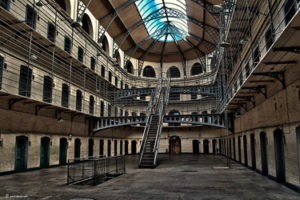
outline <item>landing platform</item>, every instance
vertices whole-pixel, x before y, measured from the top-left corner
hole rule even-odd
[[[175,156],[163,155],[159,155],[160,165],[154,169],[138,169],[137,164],[138,156],[128,156],[126,162],[127,174],[123,175],[97,186],[88,186],[66,185],[66,167],[60,167],[2,176],[0,178],[0,199],[24,199],[64,200],[84,198],[109,200],[114,199],[171,199],[198,199],[240,199],[276,199],[293,200],[300,199],[299,194],[259,174],[231,161],[231,168],[226,168],[226,160],[223,156],[205,155],[184,155]]]

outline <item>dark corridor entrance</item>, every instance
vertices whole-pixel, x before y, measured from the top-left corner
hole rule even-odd
[[[204,140],[203,143],[203,150],[204,154],[209,154],[209,141],[208,140]]]
[[[66,164],[67,156],[67,144],[68,146],[67,139],[65,138],[61,138],[60,141],[59,157],[59,164],[62,165]]]
[[[126,139],[125,144],[125,155],[128,155],[128,141]]]
[[[176,136],[172,136],[169,141],[169,150],[170,154],[180,154],[181,152],[181,142],[180,138]]]
[[[251,149],[251,153],[252,169],[255,170],[256,170],[256,152],[255,148],[256,150],[255,143],[255,135],[253,134],[250,135]]]
[[[79,138],[75,139],[74,154],[75,159],[81,159],[80,158],[80,153],[81,149],[80,151],[81,147],[81,142]],[[78,161],[80,160],[76,160]]]
[[[244,154],[244,162],[245,166],[248,166],[248,154],[247,149],[248,151],[247,146],[247,139],[246,135],[243,136],[243,140]]]
[[[135,155],[137,153],[136,150],[136,142],[134,139],[131,143],[131,154]]]
[[[193,153],[195,154],[199,154],[199,141],[197,140],[193,140]]]
[[[46,137],[42,137],[44,138],[41,138],[40,156],[40,166],[41,168],[45,168],[49,166],[49,162],[50,146],[50,138]]]
[[[217,142],[214,138],[213,143],[213,154],[216,154],[216,144]]]
[[[28,141],[28,137],[24,136],[18,136],[16,137],[15,154],[15,171],[22,171],[26,169],[27,167],[27,163]]]
[[[281,129],[276,129],[273,134],[274,136],[274,141],[275,155],[276,169],[276,173],[277,181],[281,183],[284,183],[285,181],[285,166],[284,149],[284,137],[283,133]]]
[[[107,156],[110,157],[111,155],[111,142],[112,141],[108,140],[107,147]]]
[[[266,133],[262,132],[261,134],[260,132],[260,137],[261,153],[261,158],[262,170],[262,174],[264,175],[268,175],[268,170],[267,153],[267,142]]]

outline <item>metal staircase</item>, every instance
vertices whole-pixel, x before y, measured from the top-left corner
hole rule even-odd
[[[154,168],[157,164],[157,156],[159,145],[160,140],[160,136],[162,129],[165,111],[167,106],[169,97],[170,89],[170,77],[166,82],[164,87],[162,87],[163,82],[161,77],[153,94],[148,105],[147,113],[146,124],[144,131],[140,150],[139,167],[142,168]]]

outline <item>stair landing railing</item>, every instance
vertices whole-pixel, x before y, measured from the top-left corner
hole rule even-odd
[[[163,121],[166,108],[168,104],[170,89],[170,81],[171,79],[169,75],[168,78],[167,83],[164,92],[165,93],[161,96],[159,110],[159,119],[157,132],[154,146],[153,150],[154,156],[153,165],[156,166],[157,162],[157,157],[159,146],[160,141],[160,137],[163,125]]]
[[[146,114],[146,122],[144,130],[141,144],[140,149],[139,163],[138,164],[140,167],[142,160],[143,156],[145,147],[146,146],[146,142],[148,135],[149,130],[151,125],[153,113],[154,115],[157,109],[157,105],[158,105],[162,89],[162,79],[161,75],[158,81],[157,86],[154,93],[151,96],[151,98],[149,102]]]

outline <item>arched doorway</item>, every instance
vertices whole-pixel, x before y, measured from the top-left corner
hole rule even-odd
[[[245,135],[243,136],[243,140],[244,154],[244,162],[245,166],[248,166],[248,159],[247,144],[247,136]]]
[[[128,155],[128,141],[126,139],[125,144],[125,155]]]
[[[15,152],[15,171],[22,171],[26,169],[27,167],[27,163],[28,141],[28,137],[24,136],[18,136],[16,137]]]
[[[268,169],[267,152],[267,140],[266,133],[262,132],[260,134],[260,138],[261,154],[261,162],[262,174],[264,175],[268,175]]]
[[[277,129],[273,132],[274,140],[275,159],[276,167],[276,173],[277,181],[281,183],[284,183],[285,181],[285,166],[284,147],[284,135],[282,130],[281,129]]]
[[[94,140],[93,139],[89,139],[88,144],[88,157],[93,157],[93,152]]]
[[[217,150],[216,152],[216,144],[217,142],[214,138],[213,143],[213,154],[216,154]]]
[[[99,145],[100,145],[99,148],[99,153],[100,157],[103,157],[104,153],[104,142],[101,138]]]
[[[108,140],[107,147],[107,156],[110,157],[111,155],[111,142],[112,141]]]
[[[208,140],[204,140],[203,143],[203,153],[205,154],[209,154],[209,141]]]
[[[131,143],[131,154],[135,155],[136,153],[136,146],[137,144],[135,140],[134,139]]]
[[[80,157],[81,142],[79,138],[77,138],[76,140],[75,138],[74,153],[74,157],[76,160],[74,161],[79,161]]]
[[[251,149],[251,153],[252,169],[255,170],[256,170],[256,153],[255,148],[256,150],[255,143],[255,135],[252,133],[250,136]]]
[[[180,154],[181,152],[181,141],[179,137],[177,136],[172,136],[171,138],[170,136],[169,143],[169,150],[170,154]]]
[[[68,143],[66,138],[60,138],[60,142],[59,157],[59,164],[62,165],[66,164],[67,158],[67,149]]]
[[[199,154],[199,141],[197,140],[193,140],[193,144],[192,142],[193,146],[193,153],[195,154]]]
[[[50,138],[48,137],[43,137],[41,138],[40,155],[40,167],[43,168],[49,167],[49,162],[50,146]]]

